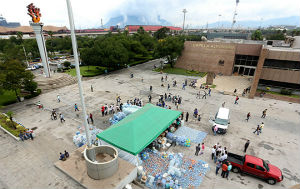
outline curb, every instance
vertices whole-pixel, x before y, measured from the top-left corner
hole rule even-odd
[[[8,134],[13,138],[18,141],[20,141],[20,138],[18,138],[12,134],[0,125],[0,129],[7,133]]]

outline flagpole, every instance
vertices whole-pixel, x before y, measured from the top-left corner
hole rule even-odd
[[[80,70],[79,65],[79,61],[77,49],[77,45],[75,33],[75,29],[74,25],[73,14],[71,5],[70,0],[66,0],[68,11],[69,21],[70,25],[71,35],[72,45],[75,63],[75,66],[78,83],[79,91],[80,98],[82,107],[82,111],[84,122],[85,130],[87,141],[88,148],[89,147],[91,147],[91,144],[89,128],[88,123],[86,118],[87,112],[86,114],[86,109],[84,99],[83,90],[81,80]]]

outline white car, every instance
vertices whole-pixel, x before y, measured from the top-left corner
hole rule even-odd
[[[230,113],[229,109],[221,107],[216,114],[214,118],[211,117],[209,120],[209,121],[212,125],[212,130],[214,131],[215,126],[219,127],[218,128],[217,133],[220,134],[225,134],[227,132],[228,126],[230,123]]]

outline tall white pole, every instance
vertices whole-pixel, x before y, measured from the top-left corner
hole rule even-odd
[[[73,14],[71,5],[70,0],[66,0],[68,11],[69,21],[70,25],[71,35],[72,45],[75,63],[75,66],[78,83],[80,99],[81,99],[82,110],[84,122],[85,130],[86,134],[87,142],[88,147],[91,147],[91,144],[89,128],[88,123],[86,117],[87,116],[85,104],[84,100],[83,91],[81,80],[80,70],[79,65],[79,60],[77,50],[77,45],[75,33],[75,29],[74,25]]]
[[[183,31],[184,33],[185,23],[185,15],[187,12],[187,10],[185,9],[183,9],[184,16],[183,23]]]

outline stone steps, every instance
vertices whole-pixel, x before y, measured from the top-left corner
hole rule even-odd
[[[67,74],[58,74],[56,75],[55,75],[51,78],[39,78],[36,80],[38,83],[38,88],[42,89],[43,92],[47,92],[55,89],[70,85],[77,83],[77,81],[76,77],[73,77]]]

